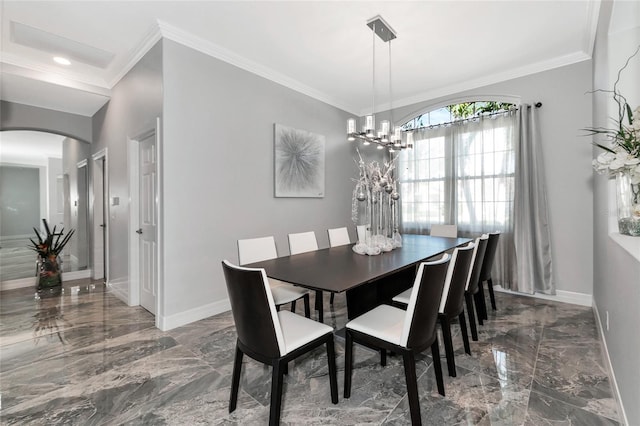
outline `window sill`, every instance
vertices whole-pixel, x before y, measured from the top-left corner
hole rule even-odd
[[[610,233],[609,236],[612,240],[628,252],[632,256],[638,261],[640,262],[640,237],[634,237],[620,234],[616,232],[617,233]]]

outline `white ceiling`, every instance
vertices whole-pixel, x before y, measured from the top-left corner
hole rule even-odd
[[[198,49],[355,114],[363,114],[372,108],[372,31],[365,25],[368,19],[380,14],[399,35],[392,43],[392,82],[394,107],[588,59],[591,55],[600,1],[562,1],[340,1],[199,1],[191,2],[169,1],[4,1],[2,5],[0,97],[6,100],[91,116],[108,100],[110,90],[141,56],[162,36]],[[389,107],[388,45],[376,38],[376,110]],[[43,35],[40,42],[18,44],[12,38],[11,29],[16,26]],[[70,67],[54,64],[52,48],[80,52]],[[114,56],[106,67],[80,62],[82,55],[92,51]]]

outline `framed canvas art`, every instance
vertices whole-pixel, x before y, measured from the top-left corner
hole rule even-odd
[[[320,198],[324,197],[325,175],[325,136],[281,125],[276,123],[274,143],[275,151],[275,197],[305,197]]]

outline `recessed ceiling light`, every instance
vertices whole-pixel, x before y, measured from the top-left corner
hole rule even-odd
[[[72,64],[71,63],[67,58],[57,56],[52,59],[56,62],[56,63],[67,66]]]

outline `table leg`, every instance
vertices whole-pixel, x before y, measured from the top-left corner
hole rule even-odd
[[[315,307],[318,312],[318,321],[322,323],[323,323],[323,295],[322,291],[318,290],[316,290],[315,305]]]

